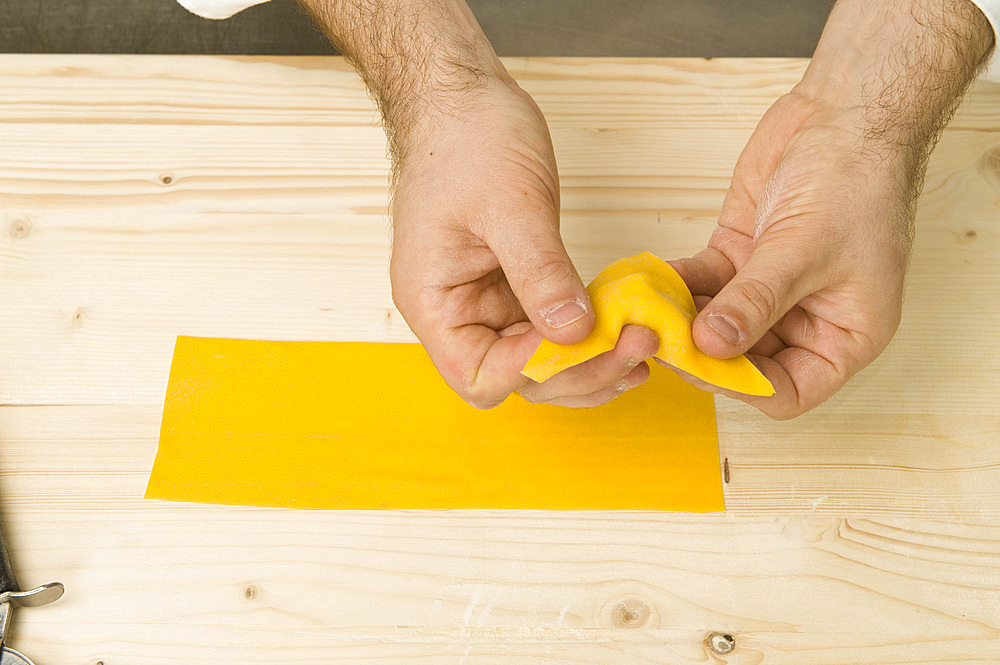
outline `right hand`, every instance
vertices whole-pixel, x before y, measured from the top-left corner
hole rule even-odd
[[[777,390],[773,397],[737,396],[777,419],[794,417],[820,404],[886,348],[900,320],[904,279],[911,239],[913,213],[929,152],[965,90],[993,47],[994,35],[984,15],[967,0],[904,2],[897,0],[842,0],[835,5],[802,81],[767,111],[740,156],[709,248],[676,266],[694,294],[712,298],[693,322],[693,340],[707,354],[726,359],[748,351]]]
[[[394,302],[446,381],[459,395],[478,408],[494,407],[515,391],[531,402],[580,407],[597,406],[644,382],[650,371],[645,361],[657,351],[658,339],[650,330],[632,325],[624,331],[615,349],[537,384],[519,373],[543,337],[565,345],[585,339],[594,326],[593,308],[583,284],[563,246],[559,231],[559,187],[555,160],[545,120],[534,101],[507,76],[482,80],[482,86],[423,112],[419,127],[402,139],[392,211],[394,229],[391,274]]]
[[[686,377],[697,386],[741,399],[775,419],[792,418],[818,405],[879,355],[892,338],[900,319],[904,277],[910,244],[911,211],[907,203],[914,194],[901,189],[900,183],[913,182],[898,159],[887,153],[873,156],[859,147],[856,112],[843,110],[794,92],[779,99],[765,114],[740,157],[716,227],[706,248],[691,258],[672,262],[703,307],[691,327],[695,342],[706,354],[727,359],[747,352],[776,389],[772,397],[754,397],[726,391]]]

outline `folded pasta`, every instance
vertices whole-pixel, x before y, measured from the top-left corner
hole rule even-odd
[[[704,353],[694,344],[691,329],[697,310],[690,292],[683,280],[668,263],[647,251],[635,256],[621,259],[605,268],[588,287],[596,318],[595,328],[587,338],[576,344],[560,345],[544,340],[522,370],[522,374],[538,382],[544,381],[563,370],[586,361],[614,348],[623,327],[631,323],[648,327],[658,335],[661,344],[655,356],[666,363],[716,386],[749,395],[770,396],[775,392],[769,380],[744,356],[727,359],[718,359]]]

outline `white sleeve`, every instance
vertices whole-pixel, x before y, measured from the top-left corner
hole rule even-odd
[[[269,1],[267,0],[176,0],[186,9],[204,18],[211,19],[225,19],[252,6]]]
[[[196,14],[208,19],[225,19],[249,7],[269,1],[270,0],[177,0],[183,7]],[[984,75],[986,79],[1000,82],[1000,0],[970,0],[980,8],[994,29],[995,36],[995,44],[991,60]]]
[[[986,79],[1000,82],[1000,0],[972,0],[981,10],[987,18],[994,30],[996,36],[992,58],[984,75]]]

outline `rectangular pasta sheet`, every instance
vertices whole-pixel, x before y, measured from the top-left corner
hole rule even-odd
[[[483,412],[465,404],[444,382],[419,344],[285,342],[179,337],[176,343],[162,419],[159,447],[146,492],[146,498],[241,505],[347,509],[424,509],[491,508],[565,510],[678,510],[702,512],[723,510],[713,395],[691,387],[666,369],[654,367],[648,383],[599,408],[576,409],[530,404],[515,395],[495,409]]]

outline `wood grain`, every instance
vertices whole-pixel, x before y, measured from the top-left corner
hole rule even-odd
[[[720,444],[731,471],[726,514],[451,512],[299,512],[167,504],[140,499],[152,460],[173,338],[179,333],[268,339],[412,340],[389,297],[385,148],[372,105],[356,78],[337,58],[0,56],[0,405],[0,505],[21,583],[67,582],[67,597],[54,606],[17,612],[10,643],[44,663],[151,664],[173,662],[304,663],[997,663],[1000,640],[1000,302],[1000,231],[1000,85],[980,84],[945,134],[927,175],[902,327],[887,352],[826,405],[794,422],[774,423],[736,402],[718,401]],[[585,279],[619,256],[649,249],[667,258],[701,248],[714,222],[735,159],[761,114],[801,73],[805,61],[510,59],[507,66],[539,102],[550,122],[562,176],[564,236]],[[733,633],[738,649],[726,659],[705,651],[704,638],[714,629]]]

